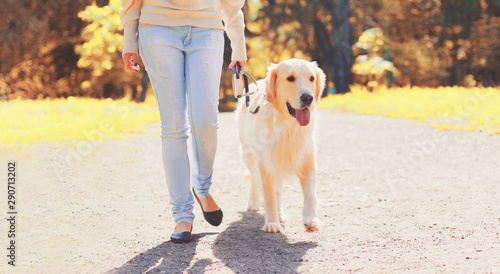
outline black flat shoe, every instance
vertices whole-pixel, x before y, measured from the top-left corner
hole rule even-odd
[[[204,217],[207,222],[213,226],[217,226],[221,224],[223,217],[223,213],[221,209],[219,207],[219,209],[215,211],[207,212],[204,211],[200,201],[197,196],[193,188],[193,194],[197,201],[200,205]]]
[[[181,244],[188,243],[192,240],[192,228],[191,226],[191,230],[179,233],[173,233],[170,238],[173,243],[177,243]]]

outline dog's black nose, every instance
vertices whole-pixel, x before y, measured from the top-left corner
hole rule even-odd
[[[303,94],[302,94],[300,98],[303,105],[303,106],[307,106],[311,105],[311,102],[312,104],[314,98],[311,94],[305,93]]]

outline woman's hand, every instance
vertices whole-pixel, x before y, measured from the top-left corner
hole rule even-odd
[[[130,71],[138,72],[140,71],[140,67],[138,64],[138,55],[137,53],[133,53],[129,52],[122,55],[122,58],[126,69]]]
[[[237,61],[232,61],[229,65],[229,69],[232,70],[233,70],[237,62],[238,64],[239,62],[239,64],[242,68],[245,67],[245,66],[247,62],[246,60],[239,60],[241,61],[235,60]]]

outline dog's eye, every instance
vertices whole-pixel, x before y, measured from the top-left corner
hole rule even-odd
[[[290,76],[286,79],[290,82],[294,82],[295,81],[295,77],[294,76]]]
[[[314,76],[311,76],[309,80],[312,82],[316,79],[315,78]]]

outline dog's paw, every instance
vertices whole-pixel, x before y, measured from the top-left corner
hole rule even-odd
[[[262,229],[263,230],[266,232],[275,233],[279,232],[283,230],[283,228],[279,222],[266,222]]]
[[[319,229],[319,225],[320,223],[318,218],[316,217],[304,217],[304,218],[303,222],[307,232],[311,232],[318,231]]]

